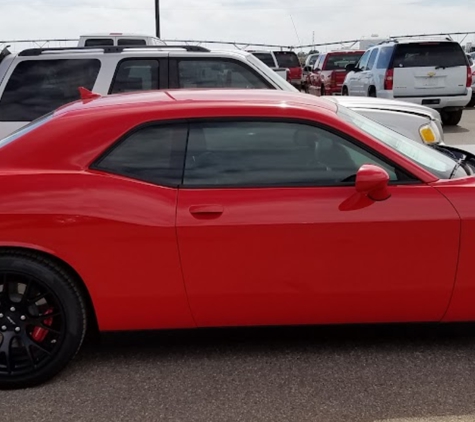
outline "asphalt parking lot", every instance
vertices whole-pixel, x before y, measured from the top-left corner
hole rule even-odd
[[[39,421],[191,421],[352,422],[462,422],[475,421],[475,325],[437,326],[329,327],[214,330],[150,333],[107,334],[99,343],[87,344],[72,364],[57,378],[45,385],[31,390],[0,392],[0,422]],[[475,143],[475,110],[467,110],[459,127],[446,130],[446,141],[450,144]]]

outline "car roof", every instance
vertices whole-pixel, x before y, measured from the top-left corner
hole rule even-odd
[[[366,51],[364,50],[333,50],[326,53],[326,54],[330,55],[339,54],[350,54],[359,53],[363,53]]]
[[[440,38],[436,37],[428,37],[424,38],[423,37],[419,38],[396,38],[385,41],[378,45],[391,44],[405,44],[426,43],[457,43],[457,41],[443,37]]]
[[[136,111],[150,111],[154,109],[163,111],[170,110],[175,110],[179,107],[192,109],[197,107],[230,108],[238,106],[242,108],[259,105],[268,108],[274,108],[291,107],[306,110],[310,108],[317,108],[324,112],[337,112],[337,104],[307,94],[288,92],[277,90],[223,89],[177,89],[172,90],[139,92],[102,96],[92,99],[81,100],[64,106],[55,111],[55,115],[83,113],[128,110],[132,108]]]
[[[202,47],[175,45],[154,45],[152,46],[104,46],[82,47],[43,48],[34,48],[21,51],[10,55],[11,59],[18,56],[23,56],[29,59],[34,59],[38,58],[51,59],[60,58],[65,56],[78,58],[83,57],[87,58],[101,56],[153,56],[154,54],[161,55],[169,53],[179,53],[187,56],[212,57],[218,56],[242,58],[253,54],[242,50],[209,50]]]

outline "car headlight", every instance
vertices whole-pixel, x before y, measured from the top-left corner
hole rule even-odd
[[[436,144],[440,143],[441,139],[440,136],[439,131],[433,122],[430,123],[422,126],[419,130],[422,141],[427,144]]]

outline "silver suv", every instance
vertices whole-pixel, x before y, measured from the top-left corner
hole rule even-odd
[[[28,49],[13,55],[6,49],[0,52],[0,139],[35,119],[79,98],[79,86],[103,95],[133,91],[182,88],[232,88],[275,89],[297,92],[297,90],[250,53],[239,51],[211,51],[203,47],[191,46],[97,46],[91,47]]]
[[[368,49],[357,64],[347,66],[349,71],[342,88],[342,95],[378,97],[389,99],[396,99],[423,105],[436,109],[441,113],[443,124],[448,125],[457,125],[461,120],[463,109],[470,101],[472,94],[472,74],[468,60],[460,44],[452,40],[446,39],[418,39],[408,39],[387,41]]]

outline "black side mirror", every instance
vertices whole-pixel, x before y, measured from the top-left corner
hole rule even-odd
[[[349,63],[345,68],[347,72],[356,71],[356,65],[353,63]]]

